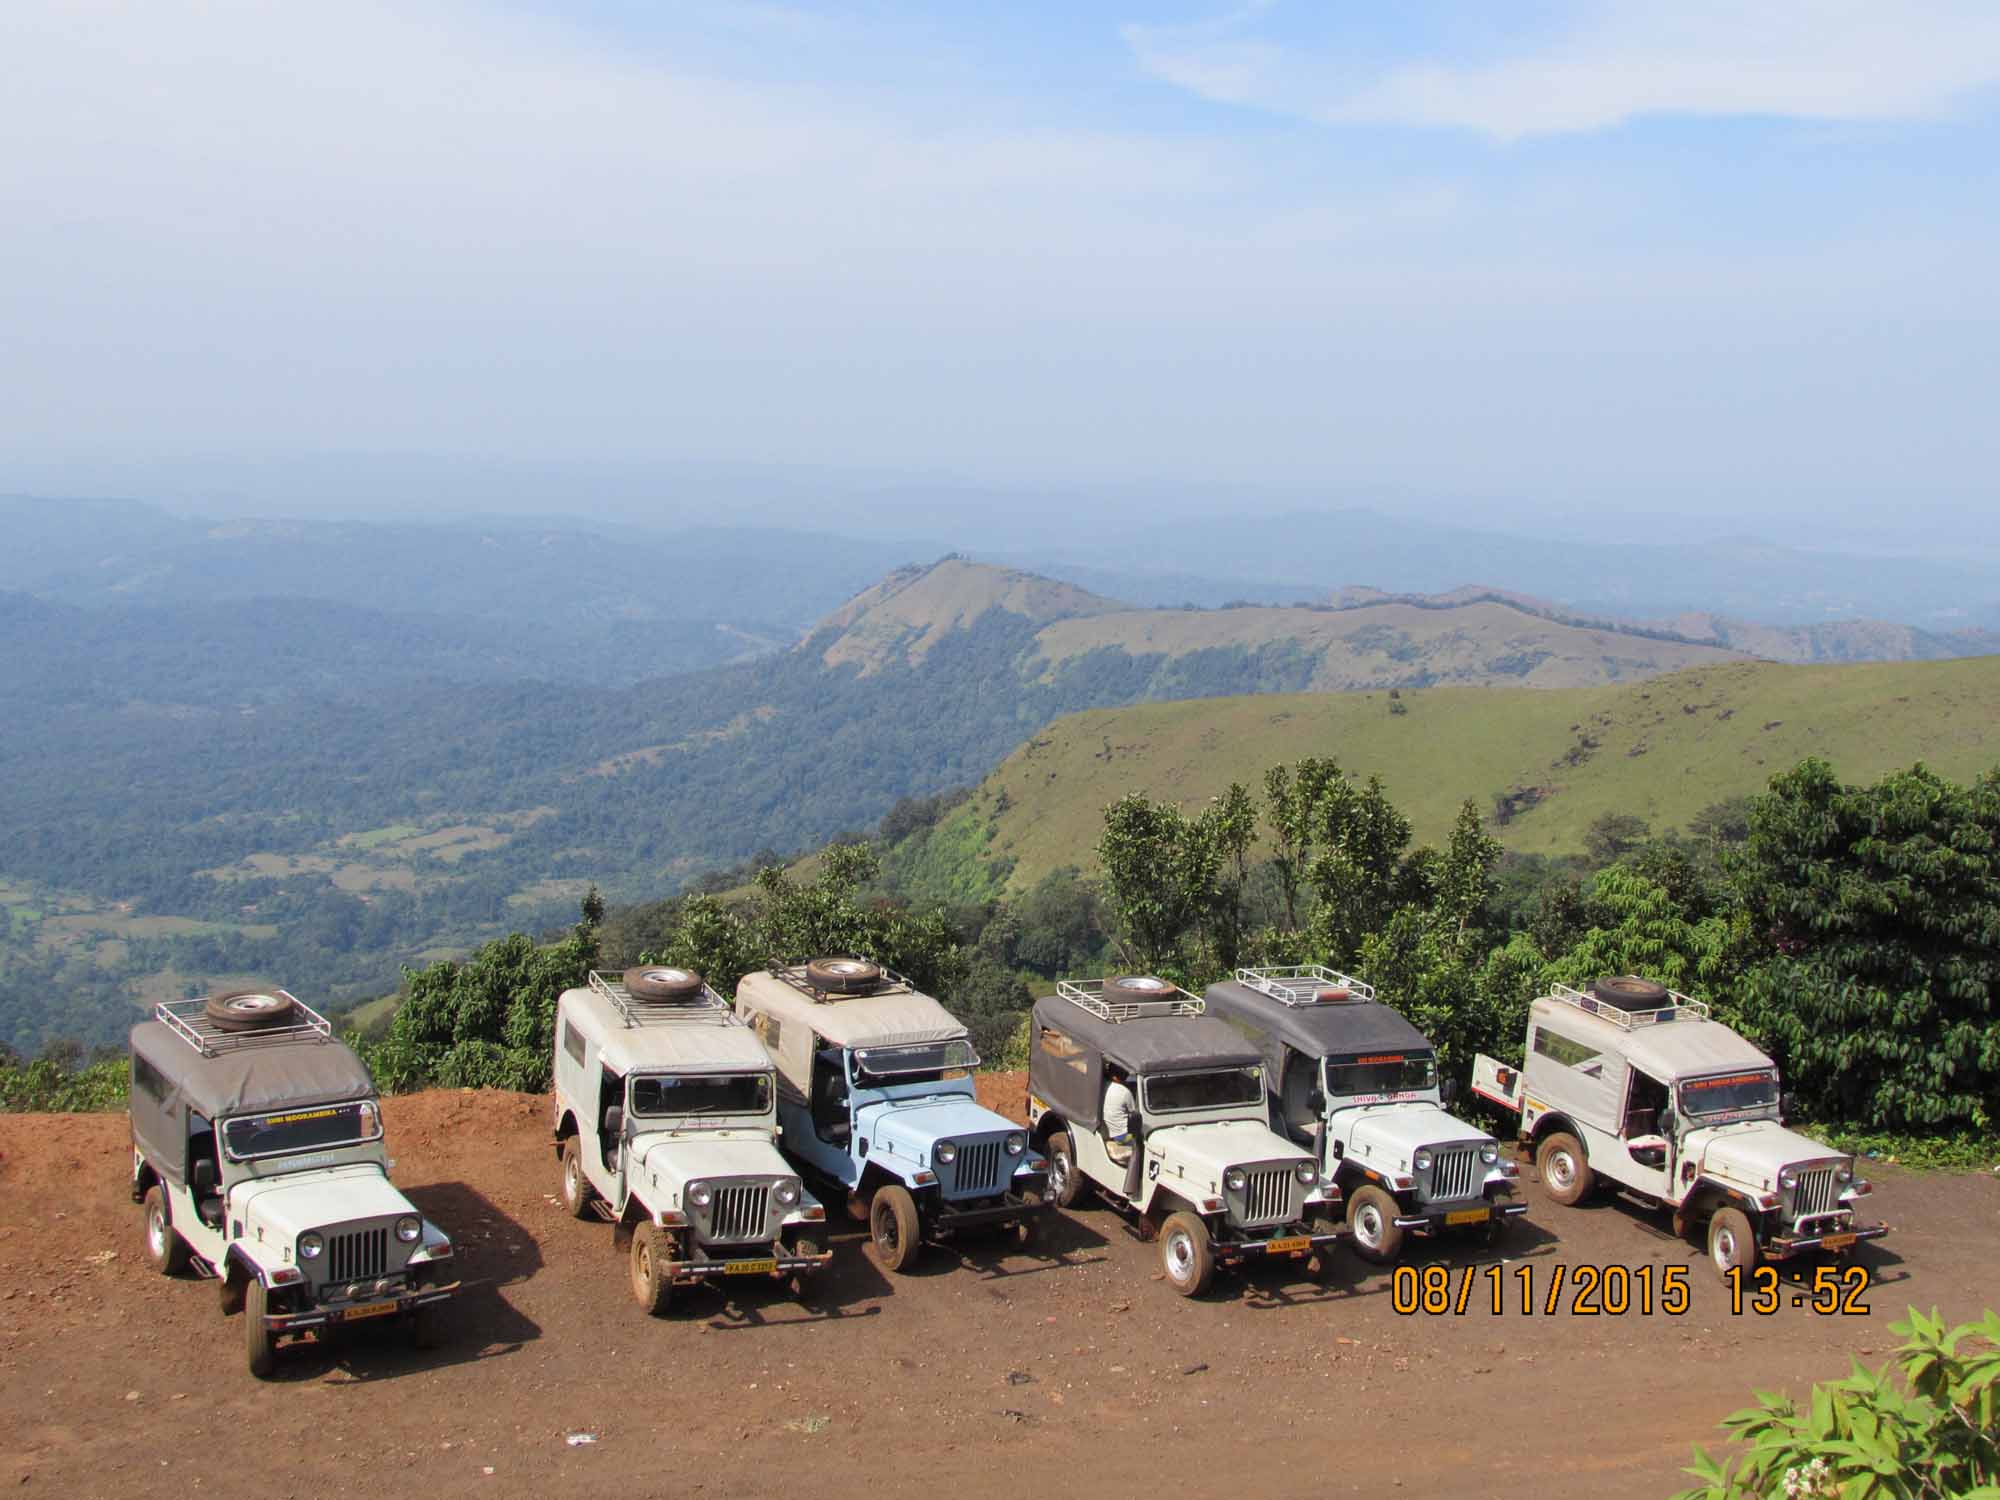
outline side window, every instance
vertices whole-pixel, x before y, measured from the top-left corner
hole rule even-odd
[[[1602,1054],[1598,1049],[1564,1036],[1543,1025],[1537,1027],[1533,1040],[1533,1051],[1567,1067],[1594,1072],[1592,1064],[1600,1064]]]
[[[749,1019],[753,1030],[766,1047],[775,1055],[780,1045],[782,1030],[781,1023],[777,1017],[768,1013],[759,1011],[752,1012]]]
[[[578,1064],[583,1064],[586,1054],[585,1042],[582,1035],[571,1022],[565,1020],[563,1040],[564,1050],[571,1059]]]
[[[156,1104],[163,1104],[168,1090],[167,1082],[163,1074],[145,1058],[135,1055],[133,1059],[133,1087]]]
[[[1089,1064],[1083,1048],[1065,1034],[1053,1027],[1045,1025],[1039,1030],[1038,1049],[1042,1055],[1054,1064],[1067,1068],[1081,1076],[1088,1076]]]

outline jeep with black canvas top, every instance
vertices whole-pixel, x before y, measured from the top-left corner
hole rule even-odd
[[[1839,1252],[1888,1233],[1886,1225],[1861,1223],[1858,1206],[1871,1187],[1855,1175],[1853,1158],[1783,1127],[1779,1076],[1772,1060],[1731,1029],[1711,1018],[1707,1005],[1637,976],[1600,978],[1585,992],[1561,984],[1531,1003],[1522,1067],[1481,1056],[1475,1061],[1474,1091],[1521,1116],[1521,1140],[1531,1150],[1551,1199],[1569,1207],[1583,1202],[1601,1178],[1649,1202],[1672,1207],[1677,1234],[1704,1228],[1709,1257],[1721,1275],[1811,1251]]]
[[[979,1063],[966,1029],[939,1002],[887,967],[865,959],[835,956],[743,975],[736,989],[736,1008],[777,1060],[783,1149],[856,1216],[866,1217],[878,1258],[892,1272],[910,1270],[923,1244],[980,1229],[1006,1230],[1022,1247],[1032,1242],[1043,1214],[1047,1167],[1020,1126],[977,1104],[972,1070]]]
[[[1262,1056],[1274,1122],[1281,1133],[1316,1155],[1323,1174],[1342,1189],[1353,1250],[1377,1264],[1396,1261],[1410,1234],[1427,1236],[1458,1229],[1480,1233],[1491,1243],[1528,1205],[1513,1200],[1517,1171],[1492,1136],[1447,1112],[1452,1084],[1440,1085],[1435,1052],[1429,1040],[1363,982],[1319,965],[1237,969],[1234,979],[1211,985],[1204,992],[1208,1014],[1230,1024],[1253,1042]]]
[[[164,1004],[131,1031],[132,1198],[140,1204],[146,1259],[161,1274],[195,1273],[218,1280],[224,1313],[243,1312],[248,1366],[260,1378],[273,1374],[279,1342],[377,1318],[414,1319],[458,1290],[451,1242],[390,1183],[377,1092],[365,1067],[322,1017],[284,990],[269,988]]]
[[[1323,1272],[1338,1234],[1340,1190],[1324,1180],[1312,1156],[1270,1130],[1261,1053],[1235,1029],[1205,1014],[1203,1001],[1156,977],[1125,976],[1098,981],[1060,981],[1055,995],[1038,999],[1031,1013],[1028,1112],[1034,1139],[1049,1155],[1051,1195],[1060,1207],[1073,1207],[1090,1188],[1159,1240],[1166,1279],[1183,1296],[1196,1296],[1209,1285],[1215,1266],[1276,1258],[1309,1260]]]
[[[605,1219],[629,1234],[629,1275],[634,1299],[650,1314],[664,1314],[675,1289],[721,1279],[793,1280],[828,1263],[823,1210],[778,1151],[773,1061],[755,1035],[735,1017],[728,1003],[691,970],[647,965],[614,978],[595,972],[557,1001],[554,1048],[554,1143],[561,1170],[561,1200],[573,1217]]]

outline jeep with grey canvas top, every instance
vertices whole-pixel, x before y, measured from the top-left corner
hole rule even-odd
[[[1020,1126],[977,1104],[972,1070],[979,1062],[964,1026],[936,1000],[887,967],[859,957],[831,957],[749,973],[737,983],[736,1008],[777,1059],[783,1149],[857,1217],[866,1217],[877,1256],[890,1271],[909,1271],[924,1244],[983,1229],[1003,1230],[1023,1247],[1032,1242],[1045,1211],[1046,1165]]]
[[[1517,1170],[1491,1135],[1448,1113],[1451,1084],[1440,1085],[1434,1048],[1400,1013],[1376,1000],[1372,986],[1326,967],[1238,968],[1234,979],[1211,985],[1204,992],[1208,1014],[1230,1024],[1252,1041],[1262,1056],[1274,1122],[1280,1132],[1316,1155],[1323,1174],[1342,1189],[1353,1249],[1377,1264],[1396,1261],[1409,1234],[1430,1235],[1458,1229],[1480,1232],[1491,1242],[1528,1205],[1513,1200]]]
[[[329,1022],[284,990],[271,988],[168,1003],[131,1030],[132,1196],[140,1205],[146,1259],[162,1275],[194,1272],[218,1280],[224,1313],[243,1312],[248,1366],[260,1379],[273,1373],[281,1340],[325,1334],[337,1326],[388,1317],[411,1321],[458,1290],[452,1244],[389,1182],[377,1090],[357,1055],[332,1036]]]
[[[1091,1189],[1159,1240],[1166,1279],[1179,1295],[1196,1296],[1209,1285],[1215,1266],[1269,1258],[1309,1259],[1322,1272],[1338,1233],[1340,1189],[1324,1180],[1312,1156],[1270,1130],[1261,1053],[1237,1031],[1204,1013],[1204,1002],[1155,977],[1125,976],[1099,981],[1059,981],[1056,994],[1038,999],[1031,1013],[1028,1113],[1035,1140],[1050,1156],[1050,1194],[1060,1207],[1072,1207]]]
[[[778,1151],[773,1061],[755,1035],[734,1016],[728,1003],[691,970],[646,965],[614,978],[592,971],[585,985],[565,991],[557,1003],[554,1049],[554,1137],[564,1205],[578,1219],[601,1218],[630,1233],[629,1270],[633,1298],[651,1315],[665,1313],[675,1289],[724,1278],[793,1279],[828,1263],[823,1211]]]
[[[1704,1227],[1709,1257],[1721,1275],[1810,1251],[1839,1252],[1888,1233],[1886,1225],[1861,1223],[1858,1207],[1871,1185],[1856,1177],[1852,1157],[1782,1127],[1779,1076],[1771,1059],[1709,1013],[1707,1005],[1637,976],[1600,978],[1585,992],[1560,984],[1531,1004],[1522,1067],[1481,1056],[1475,1061],[1474,1091],[1521,1116],[1521,1140],[1532,1151],[1550,1198],[1570,1207],[1583,1202],[1601,1178],[1649,1202],[1672,1207],[1677,1234]]]

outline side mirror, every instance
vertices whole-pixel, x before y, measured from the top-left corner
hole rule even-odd
[[[603,1124],[605,1133],[622,1139],[624,1123],[624,1112],[621,1106],[612,1106],[605,1111]]]
[[[1780,1094],[1779,1106],[1781,1117],[1788,1118],[1794,1116],[1796,1103],[1795,1095],[1788,1091]]]
[[[217,1183],[217,1167],[214,1160],[205,1157],[193,1163],[190,1183],[193,1193],[198,1196],[210,1195],[215,1191]]]
[[[1443,1081],[1440,1092],[1442,1101],[1446,1106],[1452,1105],[1458,1096],[1459,1091],[1457,1080],[1453,1078],[1448,1078]]]

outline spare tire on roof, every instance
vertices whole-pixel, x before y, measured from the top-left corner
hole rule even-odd
[[[878,985],[884,976],[880,964],[858,958],[829,958],[810,961],[806,966],[807,981],[813,988],[821,991],[846,995],[866,993]]]
[[[1349,988],[1341,986],[1327,986],[1316,990],[1314,998],[1316,1003],[1331,1003],[1344,1002],[1352,998],[1352,992]]]
[[[1166,998],[1176,992],[1177,988],[1169,982],[1153,976],[1137,975],[1119,975],[1105,980],[1104,992],[1128,999],[1155,999]]]
[[[1669,1001],[1669,991],[1658,983],[1635,976],[1605,976],[1597,979],[1591,987],[1591,994],[1601,1001],[1627,1011],[1654,1008],[1664,1005]]]
[[[295,1020],[297,1005],[292,997],[274,988],[247,988],[220,993],[207,999],[204,1005],[204,1015],[213,1026],[222,1031],[247,1031],[284,1024]]]
[[[645,1001],[686,1000],[700,993],[703,985],[703,977],[695,971],[675,966],[649,965],[627,969],[623,975],[623,986],[632,998]]]

